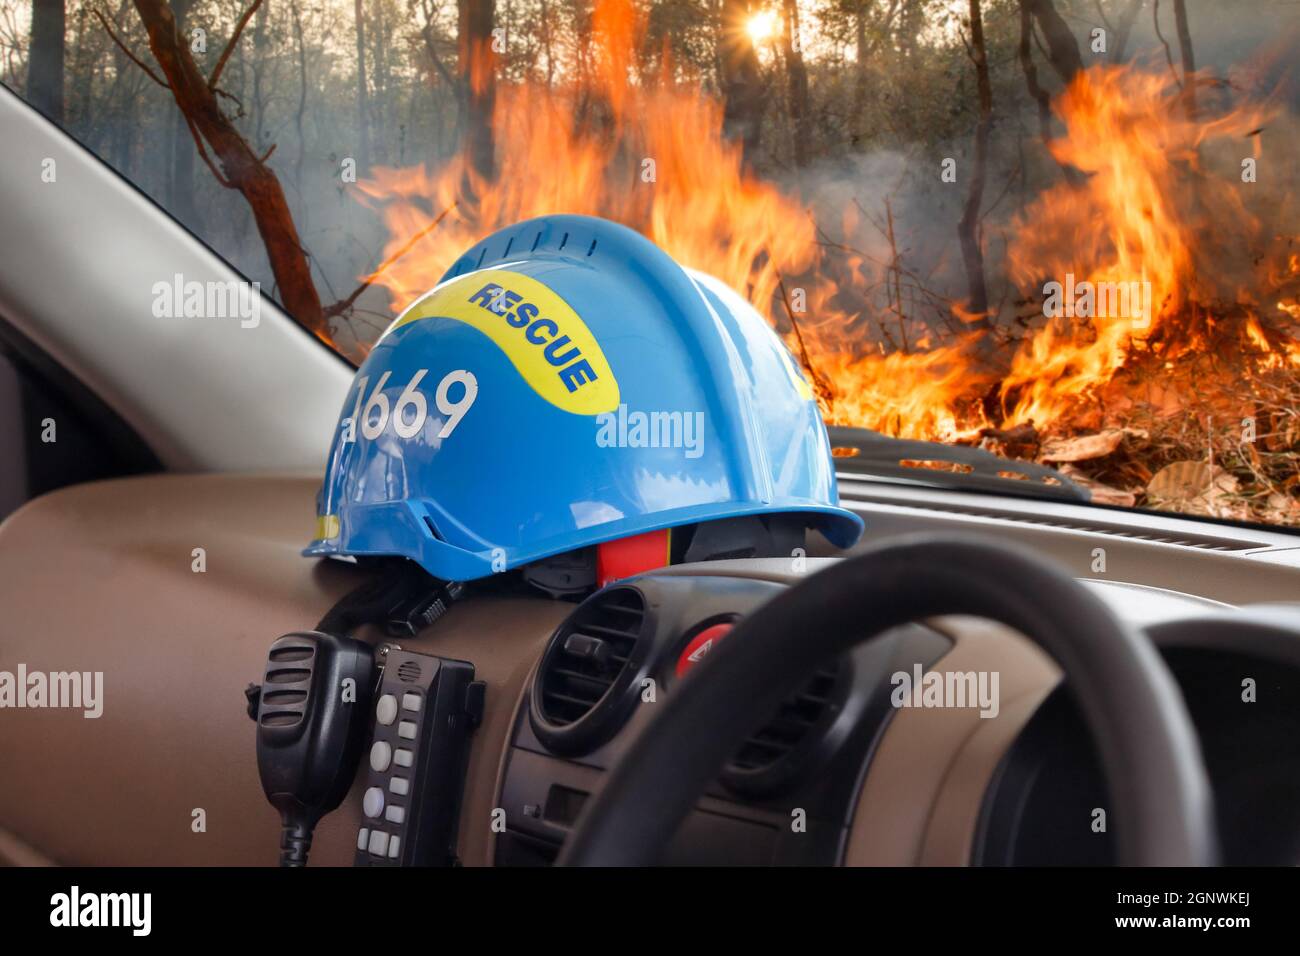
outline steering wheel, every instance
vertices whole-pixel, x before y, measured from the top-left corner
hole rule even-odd
[[[1027,551],[969,536],[925,534],[894,539],[839,562],[783,592],[739,624],[659,708],[576,822],[557,863],[572,866],[651,865],[742,739],[813,675],[820,665],[891,628],[928,617],[953,614],[975,615],[1009,625],[1036,643],[1059,664],[1095,740],[1110,793],[1121,865],[1167,866],[1212,865],[1217,858],[1211,791],[1196,735],[1177,685],[1154,648],[1065,572]]]

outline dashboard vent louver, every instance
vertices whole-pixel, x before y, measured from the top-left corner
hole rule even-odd
[[[535,676],[529,709],[535,733],[550,750],[571,754],[593,749],[609,737],[626,716],[635,697],[628,694],[640,662],[644,658],[645,602],[640,593],[631,587],[616,587],[600,592],[578,607],[554,635]]]
[[[783,702],[774,717],[747,738],[724,768],[721,780],[731,789],[750,796],[767,795],[780,789],[818,748],[819,743],[841,709],[844,698],[846,661],[839,661],[818,670],[800,690]]]

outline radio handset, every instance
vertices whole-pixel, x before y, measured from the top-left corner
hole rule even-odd
[[[283,867],[305,866],[314,828],[321,817],[338,807],[352,786],[368,728],[375,666],[373,648],[362,640],[316,631],[288,633],[275,641],[269,652],[264,678],[256,703],[258,772],[268,800],[281,813],[282,829],[280,862]],[[254,704],[250,687],[250,713]]]

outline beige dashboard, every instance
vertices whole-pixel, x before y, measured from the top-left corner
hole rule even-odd
[[[262,795],[255,763],[253,725],[245,712],[242,690],[260,677],[269,643],[284,632],[312,628],[336,600],[362,580],[360,572],[344,563],[311,561],[298,554],[312,532],[316,479],[292,476],[175,476],[124,479],[69,488],[31,502],[0,525],[0,670],[103,672],[103,715],[87,719],[79,709],[0,709],[0,861],[104,865],[250,865],[275,863],[280,823]],[[866,777],[846,849],[846,863],[879,865],[960,864],[967,860],[982,794],[1002,755],[1058,677],[1055,667],[1025,640],[1005,629],[969,618],[929,622],[954,642],[936,668],[1001,670],[1003,706],[994,720],[961,710],[900,710],[888,725]],[[460,833],[460,856],[467,865],[490,864],[500,764],[525,682],[552,631],[573,606],[541,598],[475,597],[404,647],[472,661],[488,687],[486,718],[473,740]],[[359,785],[317,828],[311,856],[315,865],[349,865],[361,816]]]
[[[245,713],[242,689],[260,678],[270,642],[284,632],[312,628],[336,600],[362,580],[347,564],[304,559],[297,552],[312,534],[316,479],[289,477],[160,476],[113,481],[68,488],[32,502],[0,526],[0,670],[103,671],[103,716],[87,720],[79,710],[0,710],[0,765],[8,769],[0,789],[0,851],[16,862],[37,854],[55,863],[102,865],[251,865],[276,862],[280,823],[262,795],[255,762],[253,724]],[[499,599],[467,602],[411,647],[473,661],[489,688],[486,719],[474,738],[461,834],[461,855],[470,865],[487,862],[496,768],[516,701],[532,663],[567,606],[544,600]],[[356,788],[346,802],[317,827],[311,857],[315,864],[350,865],[361,812]],[[196,811],[202,811],[206,831],[196,832]]]

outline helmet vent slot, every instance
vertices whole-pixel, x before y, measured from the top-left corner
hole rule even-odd
[[[590,246],[587,252],[587,256],[589,257],[594,254],[597,244],[597,239],[593,238]]]
[[[432,537],[437,540],[444,540],[438,530],[435,524],[430,516],[426,514],[422,516],[424,524]]]

